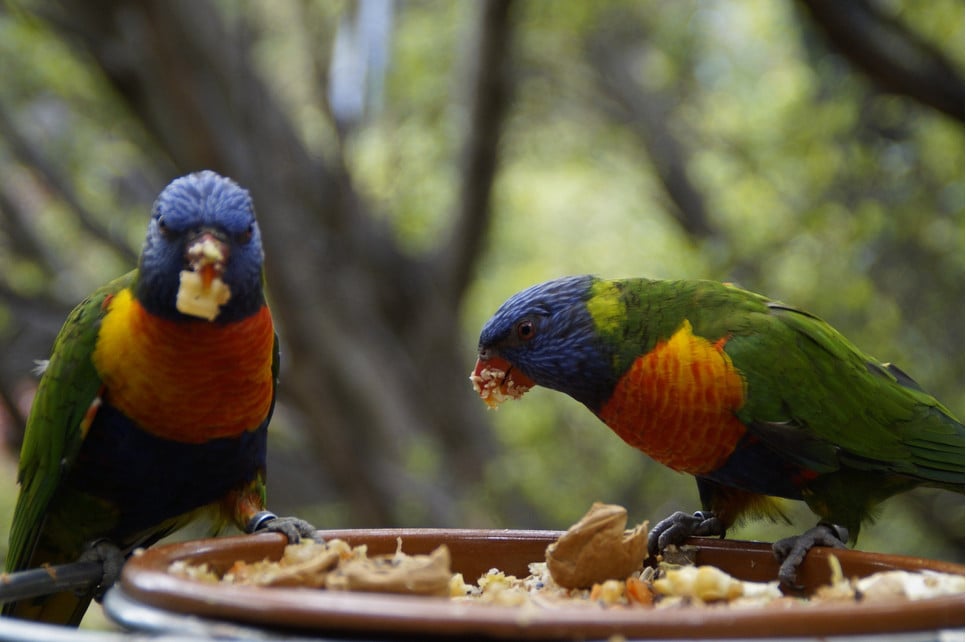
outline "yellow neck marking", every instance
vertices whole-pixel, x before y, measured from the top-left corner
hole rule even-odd
[[[620,296],[620,290],[614,282],[601,280],[593,283],[591,287],[591,296],[587,303],[587,309],[598,331],[605,334],[614,334],[619,330],[626,317],[626,307]]]

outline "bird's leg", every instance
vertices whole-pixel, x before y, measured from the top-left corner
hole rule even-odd
[[[237,526],[249,534],[260,532],[279,532],[286,536],[290,544],[296,544],[304,537],[323,544],[323,539],[317,535],[315,527],[303,520],[293,517],[280,517],[265,509],[265,490],[264,481],[259,477],[250,483],[233,491],[223,500],[228,511],[233,517]]]
[[[671,545],[680,545],[690,536],[712,536],[725,537],[726,529],[723,522],[711,511],[698,511],[692,514],[678,511],[657,523],[650,531],[648,537],[648,552],[652,555],[656,555]]]
[[[103,568],[103,576],[94,590],[94,597],[99,603],[105,592],[118,580],[126,557],[114,543],[106,539],[99,539],[90,543],[87,548],[77,560],[81,562],[90,561],[97,561],[101,563]]]
[[[809,550],[816,546],[824,546],[841,549],[845,548],[845,543],[848,539],[848,531],[843,527],[825,522],[821,522],[801,535],[781,539],[773,544],[773,552],[775,556],[781,563],[779,570],[779,578],[783,586],[798,589],[802,588],[797,584],[797,571]]]
[[[245,531],[250,534],[258,532],[278,532],[284,534],[288,539],[290,544],[296,544],[304,537],[320,543],[324,543],[323,539],[317,535],[316,530],[312,525],[305,521],[295,517],[279,517],[267,510],[263,510],[255,514],[248,522]]]

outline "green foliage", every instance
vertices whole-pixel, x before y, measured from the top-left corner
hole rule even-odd
[[[117,198],[119,172],[147,165],[140,144],[144,138],[90,61],[74,54],[68,43],[57,37],[42,22],[27,16],[0,13],[0,55],[5,71],[0,104],[22,141],[4,140],[0,152],[6,190],[30,216],[22,215],[31,244],[25,246],[13,235],[0,238],[0,270],[4,271],[6,285],[19,292],[36,296],[44,291],[66,302],[76,302],[94,287],[134,267],[129,258],[117,255],[119,245],[130,254],[143,240],[144,216],[142,203],[135,209]],[[73,205],[56,192],[67,186],[76,202],[93,216],[89,223],[100,228],[106,238],[98,236],[81,224]],[[43,184],[25,163],[26,157],[57,171],[60,185]]]

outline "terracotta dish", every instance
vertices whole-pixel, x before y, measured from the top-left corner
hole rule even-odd
[[[802,637],[928,631],[964,628],[964,597],[948,596],[915,601],[822,603],[791,608],[554,609],[522,608],[457,602],[442,598],[339,592],[302,588],[266,588],[204,583],[168,574],[167,569],[173,561],[205,562],[222,571],[238,560],[280,559],[286,541],[282,535],[267,534],[194,541],[157,547],[131,559],[124,568],[119,588],[130,602],[165,611],[268,628],[332,634],[399,636],[440,635],[522,639],[575,638],[606,638],[613,635],[642,638]],[[370,555],[394,553],[400,536],[405,554],[428,553],[443,542],[451,549],[453,572],[462,572],[468,583],[494,566],[511,575],[526,576],[528,562],[543,561],[546,546],[561,534],[549,531],[389,529],[356,531],[322,531],[326,539],[342,538],[352,545],[367,544]],[[711,564],[742,580],[769,581],[776,578],[777,566],[768,544],[712,539],[692,539],[689,543],[698,546],[695,564]],[[932,570],[962,575],[965,567],[952,563],[847,550],[835,552],[847,578],[886,570]],[[829,581],[830,573],[826,549],[815,549],[809,554],[798,575],[807,592]]]

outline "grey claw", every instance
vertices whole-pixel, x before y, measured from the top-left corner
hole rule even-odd
[[[286,536],[290,544],[299,543],[302,538],[307,538],[320,543],[324,543],[324,539],[317,534],[315,527],[305,521],[295,517],[279,517],[268,511],[263,511],[253,516],[245,530],[250,533],[261,532],[279,532]]]
[[[89,544],[87,549],[81,555],[77,561],[100,561],[103,568],[103,575],[94,591],[94,598],[99,602],[105,593],[118,579],[126,558],[117,545],[107,539],[99,539]]]
[[[797,581],[797,572],[805,557],[810,549],[817,546],[823,546],[841,549],[845,547],[845,543],[848,539],[848,530],[838,525],[824,523],[819,524],[800,535],[786,538],[776,541],[773,545],[773,552],[777,560],[781,562],[778,575],[782,585],[799,590],[803,587]]]
[[[652,555],[656,555],[671,545],[680,545],[690,536],[717,536],[724,537],[726,530],[719,518],[711,511],[698,511],[692,514],[679,511],[659,522],[651,530],[648,536],[648,552]]]

